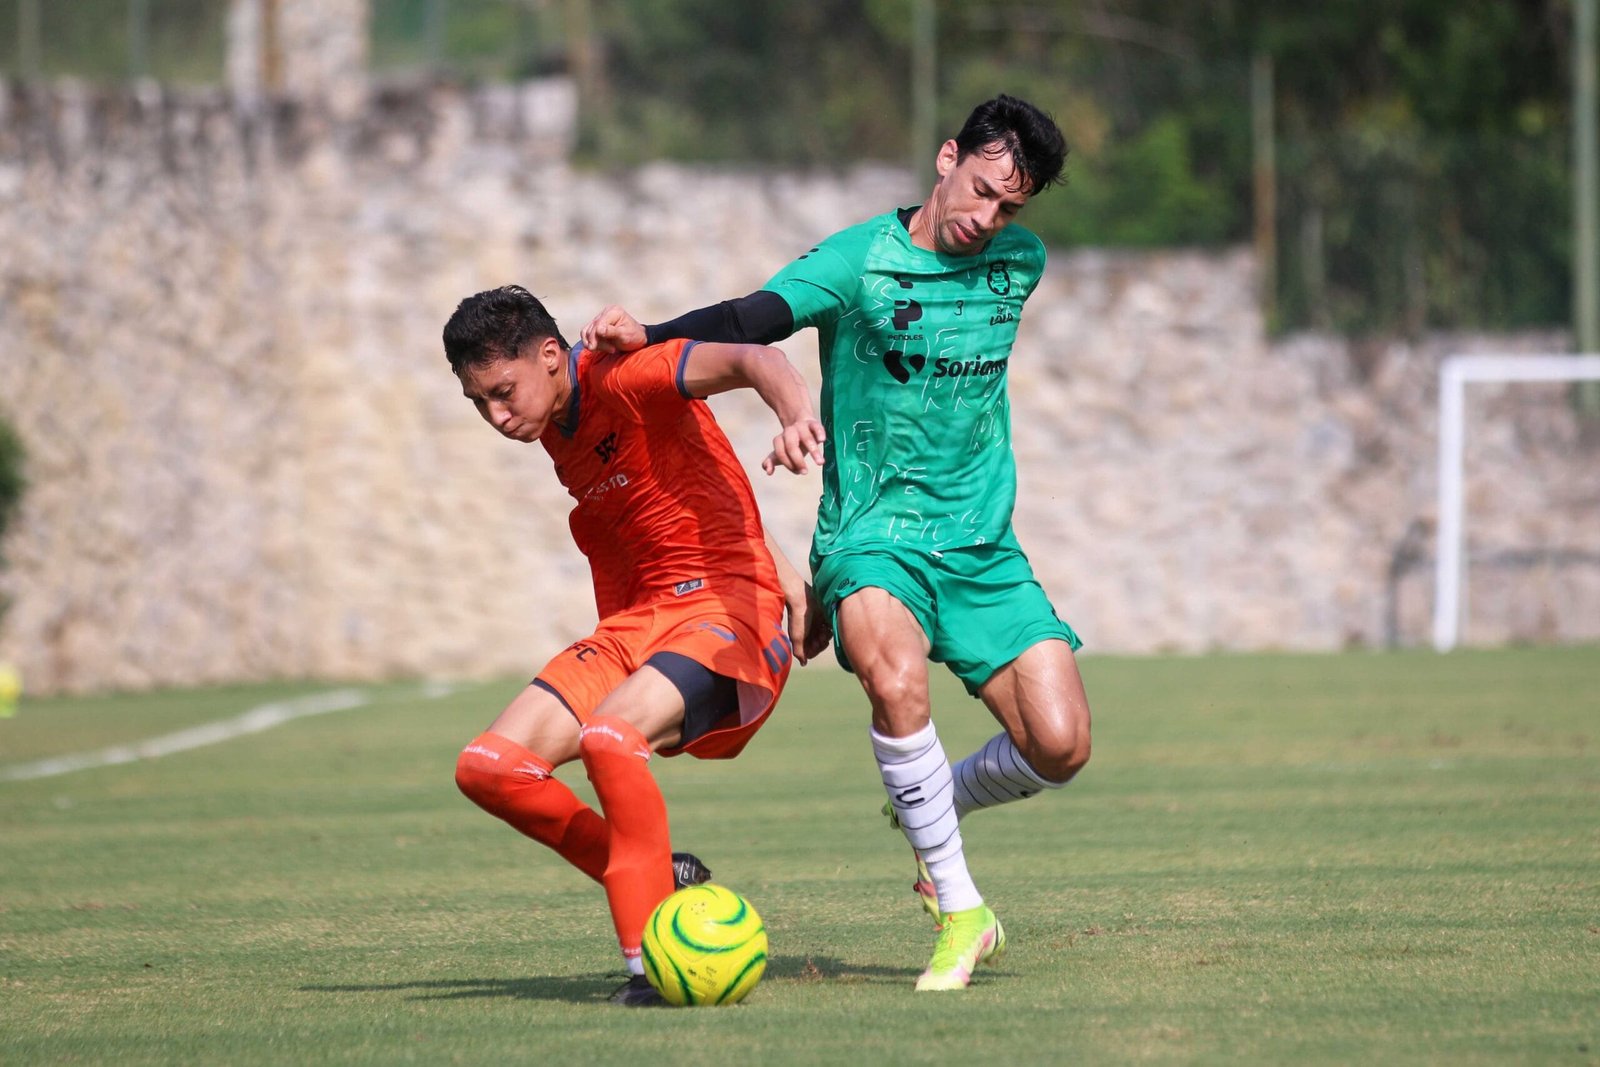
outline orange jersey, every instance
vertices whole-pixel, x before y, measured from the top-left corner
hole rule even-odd
[[[556,474],[576,502],[568,521],[574,540],[589,561],[598,612],[602,618],[633,606],[736,580],[779,590],[776,568],[769,554],[751,483],[707,404],[684,393],[681,370],[694,341],[674,340],[624,355],[600,355],[576,344],[569,353],[572,394],[567,409],[551,421],[540,440],[555,462]]]

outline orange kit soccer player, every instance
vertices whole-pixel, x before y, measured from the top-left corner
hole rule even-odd
[[[594,632],[556,655],[457,760],[456,781],[465,795],[603,885],[631,978],[611,999],[628,1006],[660,1002],[642,975],[640,936],[651,910],[676,887],[665,802],[647,765],[652,753],[731,759],[767,718],[797,657],[802,664],[828,645],[827,623],[812,607],[810,589],[764,532],[751,484],[703,398],[739,387],[754,388],[783,426],[762,466],[769,475],[780,465],[798,474],[822,462],[823,431],[802,378],[779,349],[675,340],[620,357],[568,346],[542,303],[521,286],[506,286],[462,300],[443,331],[445,352],[466,396],[495,429],[512,440],[542,443],[575,503],[569,522],[574,541],[589,561],[600,622]],[[555,767],[580,759],[600,801],[597,813],[554,776]]]

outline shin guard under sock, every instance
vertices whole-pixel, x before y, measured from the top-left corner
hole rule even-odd
[[[548,846],[589,877],[601,883],[609,857],[609,831],[604,819],[552,775],[552,765],[522,746],[500,735],[485,733],[473,740],[458,757],[456,780],[461,791],[475,803],[529,837]]]
[[[593,784],[610,833],[609,856],[603,881],[622,951],[630,961],[638,956],[643,927],[653,909],[674,891],[668,819],[664,800],[647,764],[651,754],[647,739],[634,726],[612,715],[593,718],[581,730],[579,750],[589,778]]]

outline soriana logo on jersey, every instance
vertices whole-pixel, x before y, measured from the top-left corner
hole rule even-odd
[[[1008,359],[1004,358],[996,359],[980,358],[966,359],[950,359],[942,356],[935,360],[933,378],[993,377],[1004,373],[1008,366]]]

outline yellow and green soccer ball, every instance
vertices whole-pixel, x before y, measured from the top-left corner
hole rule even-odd
[[[663,901],[647,920],[642,940],[642,957],[646,977],[667,1002],[676,1006],[733,1004],[743,999],[758,983],[766,967],[768,942],[763,922],[749,902],[737,892],[709,883],[682,888]]]
[[[22,681],[20,673],[9,664],[0,661],[0,718],[10,717],[16,713],[19,699],[22,693]]]

